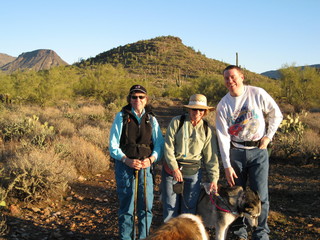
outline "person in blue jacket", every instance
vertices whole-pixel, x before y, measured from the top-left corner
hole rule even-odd
[[[112,158],[115,159],[115,173],[118,197],[120,204],[120,208],[118,212],[119,234],[119,238],[124,240],[131,239],[135,239],[135,235],[134,210],[135,210],[134,201],[137,200],[136,211],[136,215],[138,219],[138,239],[146,238],[148,234],[152,220],[153,192],[153,178],[151,169],[153,164],[162,158],[164,141],[160,127],[147,102],[148,102],[147,90],[142,85],[133,85],[130,89],[127,99],[128,105],[124,106],[120,112],[116,115],[110,131],[109,150]],[[135,181],[138,181],[138,189],[136,189]],[[146,187],[143,181],[146,179]]]

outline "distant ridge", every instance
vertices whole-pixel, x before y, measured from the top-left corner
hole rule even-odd
[[[268,71],[261,73],[261,75],[266,76],[273,79],[280,79],[281,77],[280,71],[278,70],[272,70]],[[308,67],[320,69],[320,64],[315,64],[314,65],[298,66],[297,68],[305,69],[303,68]]]
[[[56,66],[67,65],[69,65],[59,57],[53,50],[45,49],[40,49],[35,51],[27,52],[23,53],[11,62],[8,63],[1,67],[0,70],[11,73],[17,70],[29,70],[31,69],[36,71],[49,69]]]
[[[0,67],[1,67],[7,64],[8,63],[9,63],[15,60],[16,58],[6,54],[0,53]]]

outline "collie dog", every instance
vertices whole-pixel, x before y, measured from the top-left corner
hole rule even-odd
[[[182,214],[177,217],[171,219],[165,223],[155,231],[151,235],[146,238],[146,240],[209,240],[209,238],[202,221],[201,217],[191,214]]]

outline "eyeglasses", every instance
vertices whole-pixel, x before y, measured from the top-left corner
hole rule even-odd
[[[131,99],[135,99],[136,101],[137,98],[141,99],[141,100],[146,98],[146,96],[131,96]]]
[[[193,111],[198,111],[202,112],[206,110],[204,109],[190,109]]]

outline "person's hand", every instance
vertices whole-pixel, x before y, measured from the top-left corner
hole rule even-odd
[[[235,172],[233,168],[231,167],[227,168],[225,168],[225,174],[227,181],[229,185],[230,186],[234,186],[235,184],[234,178],[238,178],[238,177]]]
[[[218,192],[218,188],[217,181],[215,181],[211,183],[210,186],[210,193],[212,192],[216,193],[214,192]]]
[[[139,170],[143,167],[142,166],[141,160],[137,159],[133,159],[127,158],[125,160],[125,164],[128,166],[137,170]]]
[[[260,141],[259,149],[266,149],[268,145],[271,141],[271,139],[270,139],[266,136],[264,136]]]
[[[154,157],[150,157],[143,159],[141,163],[142,163],[141,169],[142,167],[142,169],[150,167],[154,161]]]
[[[183,182],[183,177],[181,172],[179,168],[175,169],[173,172],[173,176],[174,180],[176,180],[178,182]]]

